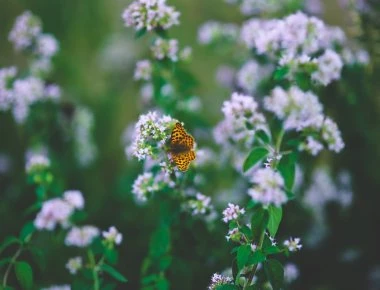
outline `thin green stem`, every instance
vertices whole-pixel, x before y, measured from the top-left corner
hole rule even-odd
[[[258,264],[257,264],[253,266],[252,270],[249,275],[248,278],[248,280],[244,288],[244,289],[249,286],[250,286],[257,270]],[[260,250],[262,249],[262,247],[265,235],[265,231],[263,231],[260,237],[259,242],[257,246],[257,249]]]
[[[8,277],[11,271],[13,265],[16,263],[17,259],[20,255],[23,249],[23,245],[21,245],[19,249],[16,251],[15,255],[14,255],[9,263],[3,278],[3,287],[6,287],[7,285],[7,283]]]
[[[92,250],[88,250],[88,256],[90,264],[91,270],[92,268],[93,284],[93,289],[96,290],[100,290],[100,283],[98,273],[98,266],[95,259],[95,256]]]

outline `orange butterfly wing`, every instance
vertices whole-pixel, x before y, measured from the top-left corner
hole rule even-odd
[[[177,166],[181,171],[185,171],[189,168],[190,162],[195,159],[195,152],[192,150],[194,146],[194,140],[192,136],[186,133],[186,132],[180,122],[176,123],[171,135],[170,142],[171,147],[180,146],[183,148],[183,152],[175,152],[171,151],[171,156],[172,160]]]

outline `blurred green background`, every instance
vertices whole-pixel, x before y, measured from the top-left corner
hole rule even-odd
[[[30,10],[42,19],[44,32],[54,34],[60,43],[60,51],[55,60],[55,70],[50,79],[62,87],[64,99],[86,106],[92,110],[95,116],[95,141],[99,153],[95,162],[89,168],[81,168],[62,158],[57,170],[64,178],[61,185],[63,189],[76,188],[83,192],[87,201],[86,209],[89,214],[88,222],[105,229],[115,224],[124,234],[118,269],[130,279],[126,289],[138,289],[141,263],[148,249],[149,235],[155,227],[155,208],[136,207],[130,192],[131,185],[140,169],[136,162],[126,159],[122,142],[123,132],[127,125],[136,121],[141,111],[138,95],[139,86],[132,80],[135,61],[148,55],[148,43],[146,39],[135,41],[133,30],[124,28],[120,15],[130,1],[107,0],[0,0],[0,67],[15,65],[23,68],[26,60],[22,55],[14,52],[7,38],[15,18],[25,10]],[[305,249],[295,257],[294,261],[300,266],[301,276],[293,289],[369,289],[368,274],[371,268],[380,264],[380,210],[380,181],[378,169],[380,158],[380,116],[378,47],[379,43],[378,18],[380,14],[375,2],[371,5],[374,16],[363,16],[361,40],[373,57],[370,72],[366,75],[353,76],[353,92],[357,97],[355,102],[351,103],[341,99],[334,99],[334,88],[330,88],[331,98],[326,102],[343,132],[347,150],[334,160],[334,166],[348,168],[354,176],[355,199],[353,207],[349,214],[342,219],[333,207],[329,211],[329,222],[332,234],[319,249]],[[222,101],[229,96],[228,90],[219,88],[215,80],[215,69],[224,61],[221,57],[198,45],[196,39],[199,25],[210,19],[242,23],[243,19],[238,10],[217,0],[171,0],[170,4],[176,7],[181,13],[181,25],[169,32],[182,43],[193,47],[193,60],[189,67],[200,82],[196,92],[203,101],[203,113],[210,125],[216,124],[221,117],[220,110]],[[227,267],[231,258],[223,236],[226,229],[222,226],[210,233],[202,223],[196,223],[182,230],[181,236],[173,237],[174,250],[179,258],[169,274],[173,289],[205,289],[212,273]],[[17,233],[27,218],[20,213],[33,201],[33,189],[25,185],[24,164],[27,140],[23,128],[16,126],[9,115],[0,115],[0,152],[9,154],[12,159],[11,173],[7,176],[0,176],[1,215],[0,240],[7,235]],[[73,254],[70,249],[63,252],[59,244],[52,243],[47,250],[50,254],[45,265],[57,265],[52,268],[46,268],[39,272],[45,283],[57,284],[67,282],[69,275],[63,266]],[[324,18],[329,24],[342,26],[352,36],[349,15],[339,7],[338,1],[326,0]],[[342,263],[339,259],[340,252],[347,247],[357,249],[361,256],[352,263]],[[295,227],[286,217],[281,233],[287,233],[307,227],[302,221],[295,222]],[[65,156],[65,147],[55,144]],[[289,210],[297,211],[297,205],[290,205]],[[201,258],[194,260],[192,253]]]

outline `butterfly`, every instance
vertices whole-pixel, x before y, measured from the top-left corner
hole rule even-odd
[[[170,141],[170,146],[169,150],[171,157],[172,161],[175,163],[179,170],[184,171],[188,170],[191,161],[195,160],[195,152],[193,151],[194,143],[194,138],[186,132],[181,123],[177,122],[171,134]]]

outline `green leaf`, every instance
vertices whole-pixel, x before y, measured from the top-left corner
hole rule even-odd
[[[276,234],[282,218],[282,208],[280,207],[276,207],[272,205],[268,207],[269,217],[268,225],[267,228],[271,236],[274,237]]]
[[[218,286],[217,285],[216,290],[239,290],[239,287],[231,284],[225,284],[223,285]]]
[[[296,163],[297,155],[294,153],[290,154],[289,154],[282,157],[279,164],[278,169],[284,179],[285,183],[285,186],[287,190],[292,190],[294,183],[295,179]]]
[[[249,258],[248,265],[255,265],[260,263],[266,260],[266,256],[264,255],[262,251],[258,250],[256,250]]]
[[[266,248],[263,251],[265,255],[267,255],[276,254],[281,252],[281,249],[279,247],[275,246],[270,246]]]
[[[105,253],[105,255],[107,262],[111,264],[112,265],[116,264],[118,259],[118,252],[114,249],[106,249],[104,255]]]
[[[166,256],[162,258],[161,258],[159,262],[159,268],[161,271],[165,271],[170,265],[172,261],[172,257],[170,256]]]
[[[272,259],[268,259],[264,264],[264,268],[266,275],[272,286],[273,290],[280,290],[283,285],[284,279],[284,270],[282,265],[279,261]]]
[[[269,153],[267,149],[263,147],[257,147],[252,150],[247,157],[243,165],[243,171],[246,172],[260,161],[265,158],[268,154]]]
[[[294,193],[288,190],[285,190],[285,192],[288,198],[288,200],[292,200],[296,198],[294,197],[296,197]]]
[[[156,286],[157,290],[169,290],[169,283],[167,279],[166,278],[162,278],[157,281]]]
[[[33,272],[31,267],[28,263],[21,261],[15,263],[15,272],[17,279],[24,290],[25,289],[31,289],[33,286]]]
[[[5,239],[1,245],[0,246],[0,253],[4,251],[5,249],[14,244],[19,244],[21,243],[19,239],[13,236],[10,236],[6,238]]]
[[[145,35],[147,31],[146,28],[143,28],[139,30],[135,33],[135,39],[141,38],[141,37]]]
[[[36,229],[33,222],[31,221],[27,223],[26,223],[21,230],[19,235],[21,240],[25,242],[28,242],[30,240],[31,236]]]
[[[269,135],[264,131],[262,130],[258,130],[257,132],[256,130],[255,136],[261,140],[266,144],[269,144],[271,139]]]
[[[277,68],[275,72],[274,73],[273,78],[278,81],[283,80],[288,73],[289,72],[289,68],[290,67],[285,66]]]
[[[251,227],[253,235],[253,239],[255,242],[259,242],[261,236],[262,236],[266,229],[268,224],[269,219],[269,215],[267,210],[263,208],[258,208],[254,213],[251,220]]]
[[[251,249],[249,245],[243,245],[239,247],[236,257],[237,257],[237,263],[238,269],[240,272],[242,268],[247,264],[249,257],[251,253]]]
[[[162,225],[158,227],[154,233],[152,235],[150,243],[150,255],[153,257],[158,258],[168,252],[170,248],[170,230],[168,226],[164,224],[162,224]]]
[[[128,281],[123,275],[114,268],[112,266],[105,264],[104,263],[101,267],[101,269],[111,275],[112,277],[121,282],[125,282],[124,283]]]

